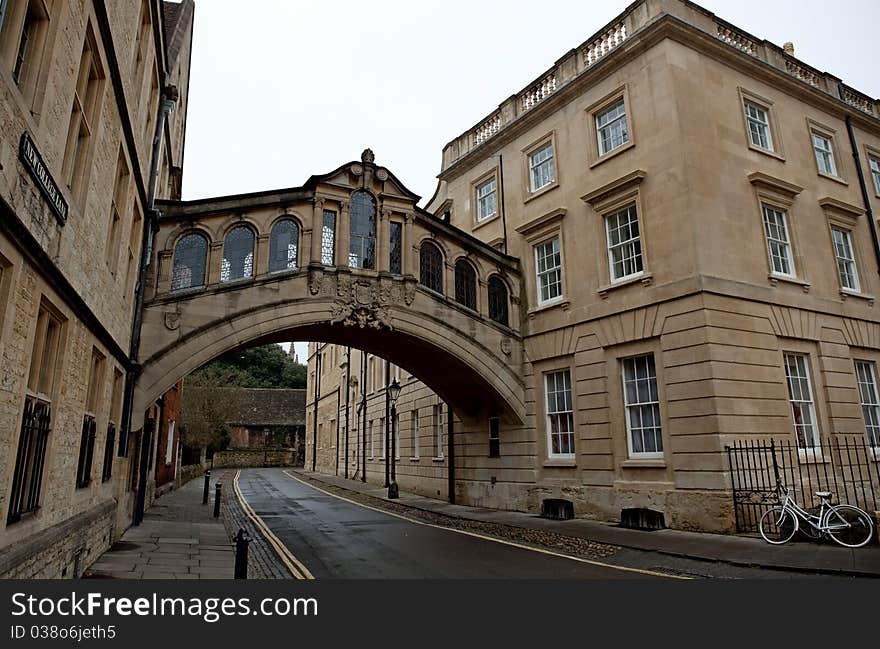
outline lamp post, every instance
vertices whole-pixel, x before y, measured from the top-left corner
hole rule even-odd
[[[399,497],[399,489],[396,480],[396,439],[397,425],[396,402],[401,390],[401,386],[396,378],[388,387],[388,393],[390,398],[391,410],[391,438],[390,461],[390,481],[388,489],[388,499],[395,499]]]

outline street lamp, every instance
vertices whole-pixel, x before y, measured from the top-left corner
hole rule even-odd
[[[388,490],[388,499],[395,499],[399,497],[399,490],[396,481],[396,426],[397,422],[396,403],[400,393],[401,387],[396,377],[388,387],[388,393],[391,405],[391,447],[390,452],[391,474]]]

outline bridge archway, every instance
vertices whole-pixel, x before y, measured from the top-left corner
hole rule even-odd
[[[311,340],[355,347],[385,358],[422,380],[463,418],[485,417],[492,411],[510,426],[522,426],[526,418],[522,339],[518,330],[521,278],[518,262],[417,207],[418,197],[410,192],[385,168],[376,166],[368,149],[359,162],[349,162],[329,174],[311,177],[303,187],[195,201],[161,203],[160,229],[156,236],[143,319],[139,377],[135,394],[135,418],[176,381],[207,362],[236,348],[269,342]],[[189,286],[173,281],[181,269],[175,263],[176,243],[194,231],[208,239],[203,284]],[[237,226],[253,230],[255,239],[249,276],[231,279],[223,269],[225,236]],[[283,218],[295,219],[298,227],[294,268],[270,269],[272,227]],[[442,293],[419,283],[420,245],[429,239],[444,251]],[[366,243],[362,233],[349,228],[352,197],[365,190],[375,199],[376,215],[375,240]],[[491,276],[501,277],[509,288],[509,319],[505,324],[490,317],[487,280]],[[456,300],[455,261],[465,256],[474,271],[479,297],[466,305]],[[362,268],[365,253],[374,255],[373,268]]]

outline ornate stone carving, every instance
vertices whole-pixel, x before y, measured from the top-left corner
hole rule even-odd
[[[374,163],[375,159],[374,152],[370,148],[366,148],[361,155],[361,161],[365,163]]]
[[[358,164],[353,164],[350,168],[350,170],[353,175],[358,177],[362,175],[364,170],[362,165]]]
[[[334,306],[331,316],[331,324],[341,324],[345,326],[356,326],[362,329],[366,328],[377,329],[392,329],[389,315],[386,308],[376,304],[367,306],[337,301]]]
[[[384,181],[388,180],[389,176],[387,170],[383,168],[379,168],[376,172],[376,178],[380,181]]]
[[[178,329],[180,325],[180,314],[177,312],[165,312],[164,317],[164,324],[167,329],[171,331],[174,331]]]
[[[510,356],[512,349],[512,344],[510,338],[504,337],[500,342],[500,349],[505,355]]]
[[[323,269],[319,267],[310,267],[308,271],[308,282],[309,290],[312,295],[318,295],[321,291],[324,276]]]
[[[413,278],[408,277],[404,281],[404,301],[407,306],[411,306],[414,302],[416,291],[417,281]]]

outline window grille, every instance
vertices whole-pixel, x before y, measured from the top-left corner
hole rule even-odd
[[[221,281],[226,282],[248,278],[253,275],[254,242],[254,234],[249,228],[241,226],[232,230],[226,237],[224,244],[224,249],[221,272]]]
[[[376,208],[374,199],[370,193],[362,190],[355,192],[352,196],[350,216],[350,231],[349,266],[353,268],[375,269],[376,233]]]
[[[34,397],[26,397],[10,497],[7,519],[7,525],[20,521],[23,515],[38,510],[42,479],[51,420],[51,408],[49,404]]]
[[[390,224],[390,267],[389,269],[392,274],[402,274],[402,233],[403,223],[392,221]]]
[[[322,218],[321,249],[321,263],[326,266],[335,266],[335,260],[336,217],[336,212],[332,210],[324,210]]]
[[[275,224],[272,229],[270,237],[270,253],[269,272],[274,272],[297,269],[298,251],[299,229],[297,224],[293,220],[285,219]]]
[[[205,286],[205,275],[207,255],[207,240],[199,234],[189,234],[180,239],[175,247],[172,275],[172,291]]]

